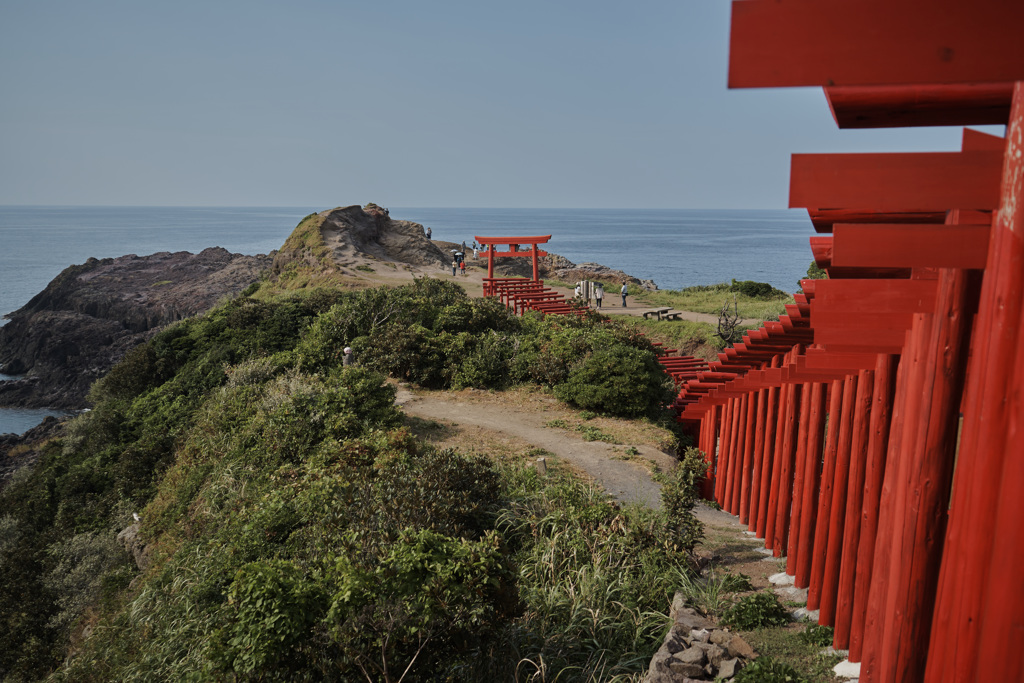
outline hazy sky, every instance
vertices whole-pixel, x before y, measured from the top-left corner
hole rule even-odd
[[[517,207],[785,208],[790,154],[796,152],[956,150],[961,130],[837,131],[820,89],[728,91],[726,85],[730,2],[723,0],[518,0],[514,2],[385,0],[349,1],[176,0],[167,2],[88,0],[0,0],[0,204],[331,206],[373,202],[386,206]]]

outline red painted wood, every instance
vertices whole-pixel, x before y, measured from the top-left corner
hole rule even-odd
[[[483,236],[475,236],[475,240],[479,243],[485,245],[519,245],[528,244],[533,245],[546,243],[551,239],[552,235],[544,236],[493,237]],[[526,254],[527,252],[519,252]]]
[[[1021,568],[1024,564],[1024,527],[1020,523],[1024,515],[1024,457],[1014,457],[1006,451],[999,481],[996,522],[991,534],[999,541],[993,545],[987,580],[987,589],[982,611],[984,617],[980,630],[980,644],[976,680],[1021,680],[1024,676],[1024,610],[1024,592],[1021,588]],[[1024,406],[1021,392],[1017,391],[1009,397],[1006,414],[1008,443],[1019,443],[1024,437]],[[1013,384],[1018,387],[1024,386],[1024,354],[1018,349]],[[1024,318],[1016,333],[1017,340],[1024,339]]]
[[[829,527],[821,591],[819,624],[834,625],[842,545],[846,513],[846,498],[848,491],[848,477],[854,416],[856,411],[856,397],[857,377],[851,374],[844,381],[838,442],[832,492],[833,497],[830,508]]]
[[[954,0],[870,0],[821,2],[817,0],[741,0],[733,3],[728,84],[730,88],[808,86],[858,86],[1008,82],[1024,79],[1024,49],[1017,30],[1024,24],[1024,4],[995,0],[965,3]]]
[[[821,481],[812,552],[812,559],[807,608],[813,610],[820,608],[821,590],[824,576],[835,475],[836,462],[838,451],[840,425],[842,418],[842,400],[844,380],[837,379],[830,382],[828,420],[823,458]]]
[[[761,480],[764,460],[765,444],[765,439],[767,427],[766,423],[768,411],[767,403],[769,390],[767,386],[758,390],[757,399],[757,412],[755,418],[754,446],[751,467],[751,482],[748,501],[748,531],[756,533],[760,511],[760,490],[762,485]]]
[[[718,446],[714,469],[715,485],[714,499],[721,506],[724,499],[725,478],[724,473],[725,465],[731,432],[732,402],[728,401],[721,407],[722,417],[719,424],[720,428],[718,440]]]
[[[809,349],[806,353],[806,366],[810,369],[835,369],[856,370],[874,367],[877,362],[878,353],[860,353],[830,352],[823,349]]]
[[[818,283],[815,300],[815,311],[837,311],[850,314],[868,314],[890,312],[912,312],[933,310],[936,290],[934,281],[926,280],[845,280],[841,281],[823,280]]]
[[[766,538],[766,529],[768,521],[768,511],[771,488],[774,459],[774,450],[779,410],[780,383],[776,383],[768,387],[768,394],[765,424],[765,439],[759,491],[757,526],[755,530],[757,538]],[[777,356],[772,361],[772,369],[777,369],[781,363],[781,358]]]
[[[786,386],[788,397],[788,404],[784,422],[781,426],[782,432],[782,453],[778,464],[780,469],[779,486],[777,492],[776,516],[772,546],[774,556],[781,557],[787,550],[791,519],[790,515],[793,489],[794,469],[798,432],[801,397],[800,387],[794,383]]]
[[[810,245],[814,261],[819,268],[826,269],[832,265],[833,257],[833,236],[827,235],[814,235],[809,238]]]
[[[755,433],[757,420],[757,392],[749,392],[747,396],[747,414],[743,453],[742,467],[739,479],[739,499],[738,503],[740,523],[747,524],[749,519],[751,481],[756,437]]]
[[[868,224],[872,223],[941,224],[945,220],[946,209],[927,212],[913,212],[879,211],[868,209],[822,209],[808,208],[808,214],[817,233],[832,233],[836,225],[847,223]]]
[[[922,333],[909,360],[912,364],[908,378],[908,420],[903,432],[893,531],[893,554],[900,554],[900,562],[891,564],[886,609],[885,633],[880,652],[875,654],[867,672],[877,672],[881,680],[921,680],[925,668],[935,596],[942,553],[955,453],[959,409],[967,357],[969,333],[978,294],[977,284],[967,270],[942,269],[938,286],[940,294],[935,313],[920,316]]]
[[[825,94],[834,118],[839,128],[844,129],[916,126],[956,126],[1005,124],[1009,116],[1013,86],[1011,81],[1006,83],[873,86],[825,87]]]
[[[874,371],[872,405],[870,413],[868,450],[865,466],[861,521],[853,595],[854,599],[851,620],[849,651],[849,661],[861,662],[865,615],[873,565],[882,483],[885,467],[896,382],[896,367],[899,357],[879,354]]]
[[[821,472],[822,446],[825,428],[827,387],[822,383],[813,383],[811,387],[809,421],[804,468],[801,510],[797,549],[797,558],[794,575],[796,588],[805,588],[809,586],[814,544],[814,533],[816,525]]]
[[[726,484],[725,499],[723,505],[724,509],[734,515],[738,515],[738,491],[740,471],[742,460],[742,454],[744,446],[743,442],[748,405],[746,393],[734,399],[736,410],[733,422],[732,433],[728,463],[728,480]]]
[[[966,128],[963,131],[961,146],[962,151],[987,151],[1004,152],[1006,147],[1006,138],[1001,136],[993,135]],[[973,223],[978,221],[952,221],[954,222]],[[992,222],[988,219],[987,223]]]
[[[789,516],[789,530],[786,552],[787,559],[786,568],[786,573],[795,577],[798,553],[800,522],[803,515],[803,499],[804,477],[808,455],[807,446],[811,407],[811,395],[814,385],[810,383],[805,383],[799,386],[800,398],[800,408],[798,422],[797,437],[793,469],[793,487],[791,508]]]
[[[778,519],[779,501],[782,473],[782,465],[786,425],[793,408],[793,384],[780,385],[778,397],[778,406],[775,424],[775,437],[772,449],[771,479],[769,485],[768,506],[766,515],[765,534],[765,547],[774,550],[775,546],[776,526]],[[799,354],[799,347],[794,347],[786,356],[781,368],[774,368],[767,371],[769,374],[778,371],[780,384],[782,371],[786,363],[791,362]]]
[[[858,376],[848,483],[847,502],[837,597],[833,647],[837,649],[848,649],[853,607],[855,573],[858,562],[858,557],[864,490],[870,435],[870,413],[873,402],[874,372],[866,369],[860,371]]]
[[[833,235],[832,264],[843,267],[926,267],[985,268],[991,224],[976,225],[844,224],[835,226]]]
[[[728,481],[728,474],[729,454],[732,447],[732,439],[737,407],[736,400],[730,399],[724,404],[723,413],[722,433],[720,437],[719,453],[717,461],[716,476],[716,501],[724,509],[726,501],[726,488]]]
[[[896,385],[888,445],[877,514],[876,536],[869,589],[865,609],[863,634],[862,671],[866,665],[866,661],[873,658],[879,650],[884,633],[886,615],[884,609],[888,590],[890,565],[892,561],[892,547],[895,487],[898,477],[900,451],[905,423],[907,419],[906,410],[907,406],[909,363],[906,356],[901,356],[896,375]],[[906,348],[911,348],[918,331],[913,329],[907,333]]]
[[[877,211],[939,211],[951,208],[994,209],[998,207],[1002,154],[998,152],[935,152],[927,153],[803,154],[793,154],[791,164],[789,207],[853,209],[870,207]]]
[[[840,329],[824,328],[815,330],[815,342],[824,346],[829,349],[868,350],[874,349],[879,351],[892,349],[898,351],[905,329],[878,328]]]
[[[1000,552],[999,546],[1020,537],[996,537],[994,530],[1005,524],[1003,515],[1014,513],[1013,499],[1024,499],[1024,490],[1015,476],[1020,460],[1020,386],[1011,368],[1020,364],[1022,311],[1024,303],[1024,182],[1024,84],[1017,83],[1007,140],[1008,144],[1004,174],[1002,207],[995,220],[975,333],[965,401],[961,443],[939,588],[926,681],[978,680],[979,671],[1004,664],[982,662],[1009,635],[1019,634],[1019,585],[1014,589],[992,574],[994,557]],[[1000,652],[1011,675],[1003,680],[1021,679],[1019,637],[1015,652]],[[994,635],[993,643],[981,638],[989,623],[1011,627],[1009,631]],[[1009,487],[995,495],[995,485]],[[1019,518],[1005,518],[1019,524]]]

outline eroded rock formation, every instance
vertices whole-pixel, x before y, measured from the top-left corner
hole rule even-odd
[[[103,259],[90,258],[86,263],[68,267],[27,304],[10,315],[10,322],[0,328],[0,372],[24,378],[0,383],[0,405],[14,406],[76,408],[83,407],[90,384],[109,370],[128,351],[167,324],[206,311],[223,297],[236,294],[253,282],[271,265],[271,257],[234,254],[216,246],[195,254],[187,252],[164,252],[142,257],[134,255]]]

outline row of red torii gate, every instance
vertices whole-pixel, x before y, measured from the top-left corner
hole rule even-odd
[[[807,280],[779,322],[768,322],[711,362],[684,357],[661,357],[680,389],[674,405],[710,463],[704,493],[738,518],[781,558],[797,586],[808,588],[808,609],[819,610],[819,623],[835,626],[835,648],[848,649],[864,683],[1024,681],[1024,272],[1024,2],[1017,0],[733,0],[728,84],[733,88],[822,86],[839,128],[1006,125],[1003,138],[965,129],[960,152],[897,154],[795,154],[791,162],[790,207],[807,209],[818,234],[809,238],[814,260],[828,272],[828,280]],[[476,238],[489,247],[486,292],[516,305],[559,314],[574,310],[539,282],[536,263],[545,237]],[[532,256],[533,284],[493,277],[493,256]]]

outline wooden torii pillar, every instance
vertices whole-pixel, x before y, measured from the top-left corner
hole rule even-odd
[[[551,235],[545,236],[509,237],[489,237],[475,236],[476,241],[488,247],[483,253],[488,259],[488,274],[485,282],[484,295],[493,295],[494,265],[495,256],[508,257],[532,257],[532,280],[539,283],[539,258],[547,255],[547,252],[539,250],[538,245],[546,243],[550,240]],[[520,251],[520,245],[530,245],[530,249],[526,251]],[[497,251],[498,246],[507,245],[507,251]]]

